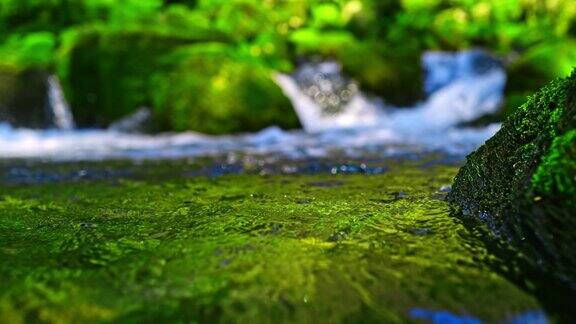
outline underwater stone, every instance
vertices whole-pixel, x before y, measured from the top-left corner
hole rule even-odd
[[[483,235],[506,262],[519,269],[519,273],[511,274],[521,281],[534,280],[536,292],[544,303],[562,318],[571,312],[569,303],[576,295],[576,220],[576,69],[570,77],[553,81],[533,96],[505,121],[500,131],[476,151],[467,157],[467,162],[456,177],[449,199],[461,208],[460,216],[468,221],[473,227],[488,229]]]

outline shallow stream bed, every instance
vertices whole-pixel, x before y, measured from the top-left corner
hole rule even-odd
[[[444,200],[446,188],[458,170],[456,165],[408,161],[376,164],[348,163],[359,172],[343,172],[342,166],[313,169],[319,172],[280,168],[280,172],[212,172],[227,169],[221,166],[207,169],[194,164],[184,177],[177,165],[163,164],[163,177],[154,177],[147,171],[137,172],[124,166],[92,164],[89,170],[71,171],[64,166],[47,167],[42,171],[35,167],[3,168],[4,176],[0,191],[0,322],[9,323],[44,321],[58,323],[81,322],[341,322],[447,322],[455,323],[504,322],[526,319],[545,320],[535,299],[509,282],[488,266],[494,259],[457,219],[450,216],[450,207]],[[78,174],[77,178],[48,178],[44,181],[14,181],[9,172],[20,174],[61,175]],[[94,170],[108,170],[103,177],[88,177]]]

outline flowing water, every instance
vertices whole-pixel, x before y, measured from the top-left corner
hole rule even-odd
[[[220,155],[232,152],[243,152],[251,154],[275,154],[291,158],[326,157],[336,152],[353,156],[377,153],[385,156],[405,152],[444,152],[449,154],[464,155],[479,146],[499,129],[498,123],[479,128],[464,128],[457,126],[498,110],[502,101],[506,78],[504,70],[486,53],[475,50],[457,53],[431,52],[424,54],[422,61],[426,75],[425,90],[428,95],[426,100],[412,107],[392,107],[379,99],[371,98],[358,89],[358,85],[344,76],[336,62],[308,63],[299,68],[294,75],[279,74],[275,76],[277,83],[292,102],[304,128],[300,131],[284,131],[276,127],[267,128],[258,133],[222,136],[209,136],[193,132],[154,135],[130,134],[113,129],[74,129],[74,121],[56,77],[49,78],[49,106],[55,128],[43,130],[17,129],[6,123],[0,123],[0,158],[36,158],[61,161],[116,159],[163,159]]]
[[[47,105],[47,112],[49,117],[50,125],[60,130],[67,131],[71,130],[75,128],[75,124],[73,116],[69,106],[64,96],[62,88],[57,77],[52,75],[47,78],[47,96],[48,100]]]

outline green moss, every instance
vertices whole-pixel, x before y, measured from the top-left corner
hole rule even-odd
[[[553,141],[550,151],[543,159],[543,163],[541,164],[532,178],[533,187],[537,190],[548,195],[558,194],[568,196],[576,196],[576,130],[572,130],[564,135],[557,138]]]
[[[153,103],[151,97],[155,90],[151,85],[152,76],[156,73],[167,72],[160,69],[162,60],[168,55],[181,46],[194,43],[200,40],[220,37],[216,32],[212,37],[198,33],[172,33],[168,27],[155,25],[153,23],[149,26],[136,26],[120,29],[102,26],[84,27],[71,31],[66,35],[64,44],[59,51],[58,70],[76,119],[81,126],[105,126],[142,106],[149,106]]]
[[[456,171],[453,167],[422,169],[407,165],[380,176],[349,175],[281,176],[258,176],[250,175],[170,180],[159,182],[118,180],[103,182],[0,187],[0,313],[0,321],[14,323],[21,321],[70,322],[157,322],[161,321],[258,322],[335,322],[354,321],[405,322],[412,307],[448,310],[458,314],[472,314],[486,321],[496,322],[511,314],[539,307],[534,299],[494,273],[481,262],[492,258],[478,241],[469,236],[462,225],[449,215],[449,205],[437,197],[439,187],[449,181]],[[394,198],[399,190],[406,194],[406,198]]]
[[[10,35],[0,46],[0,121],[7,121],[16,127],[41,128],[46,126],[45,114],[46,94],[46,82],[50,69],[53,64],[53,58],[56,45],[56,38],[51,32],[34,32],[23,35]]]
[[[3,59],[0,63],[0,68],[9,68],[21,70],[32,69],[46,69],[52,65],[56,43],[56,38],[51,32],[37,32],[35,33],[29,33],[25,35],[14,35],[6,40],[4,44],[0,44],[0,55]]]
[[[298,127],[298,121],[289,101],[272,79],[272,71],[256,58],[242,55],[237,46],[215,41],[222,38],[221,34],[207,35],[197,32],[182,33],[165,26],[159,27],[153,25],[149,27],[139,26],[125,30],[99,26],[75,30],[66,36],[64,45],[60,52],[59,71],[75,116],[81,126],[105,126],[143,106],[153,107],[158,128],[162,130],[191,130],[217,134],[259,130],[274,124],[288,128]],[[171,17],[177,15],[173,10],[167,13]]]
[[[574,152],[576,120],[576,70],[569,78],[555,80],[534,95],[505,121],[500,131],[483,146],[468,157],[466,165],[462,168],[455,179],[451,199],[461,207],[465,218],[487,225],[492,235],[487,236],[488,241],[501,238],[506,242],[505,246],[511,246],[522,254],[519,260],[509,259],[510,263],[517,262],[524,265],[520,275],[540,276],[542,281],[538,287],[549,308],[565,315],[571,312],[567,301],[576,295],[576,259],[573,252],[576,247],[576,218],[574,167],[576,163]]]
[[[349,42],[336,53],[336,57],[341,61],[345,71],[360,83],[362,88],[381,97],[389,103],[399,106],[408,106],[414,104],[423,97],[423,74],[420,62],[421,51],[414,49],[393,49],[376,42]]]
[[[568,95],[576,93],[576,72],[570,78],[556,80],[531,97],[504,124],[501,130],[483,146],[469,157],[467,165],[463,167],[456,179],[453,197],[467,205],[475,206],[474,210],[492,210],[497,212],[507,209],[512,201],[528,195],[532,195],[531,187],[527,186],[527,182],[541,163],[544,156],[550,151],[550,147],[554,139],[574,127],[574,100]]]
[[[167,60],[176,63],[169,69],[173,72],[159,75],[155,81],[154,106],[163,128],[171,130],[192,130],[214,134],[222,134],[235,132],[256,131],[272,125],[288,128],[295,128],[300,125],[291,104],[273,80],[273,71],[254,58],[246,57],[238,59],[239,52],[232,46],[221,44],[202,44],[192,46],[177,52]]]

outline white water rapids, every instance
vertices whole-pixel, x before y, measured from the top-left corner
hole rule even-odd
[[[454,53],[431,52],[424,55],[423,62],[426,72],[425,90],[429,95],[425,101],[411,108],[394,108],[369,98],[360,91],[350,91],[343,93],[350,97],[343,101],[336,112],[326,114],[320,100],[307,93],[297,77],[280,74],[276,76],[277,83],[292,102],[304,128],[299,131],[284,131],[273,126],[255,134],[220,136],[208,136],[192,132],[154,135],[128,134],[110,130],[100,130],[72,129],[73,122],[64,102],[58,102],[58,113],[67,122],[59,129],[43,130],[15,129],[7,123],[0,123],[0,158],[29,158],[62,161],[116,159],[163,159],[219,155],[234,152],[244,152],[250,154],[280,154],[289,158],[316,157],[326,157],[336,151],[347,155],[356,156],[369,152],[385,155],[406,152],[440,151],[452,154],[462,155],[474,150],[499,129],[500,125],[495,124],[480,128],[460,128],[460,124],[497,111],[502,101],[506,78],[504,70],[481,51]],[[310,73],[339,75],[340,71],[336,63],[325,62],[308,66]],[[317,89],[330,85],[322,78]],[[53,92],[57,87],[51,87]]]

